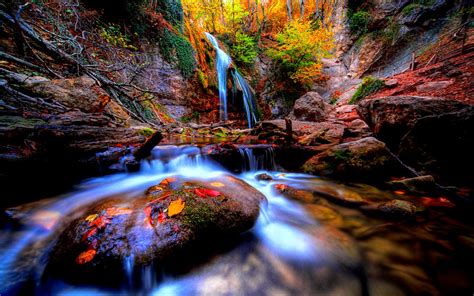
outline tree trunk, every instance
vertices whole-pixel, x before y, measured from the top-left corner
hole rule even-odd
[[[291,21],[293,19],[292,14],[292,0],[287,0],[287,12],[289,21]]]
[[[299,1],[300,3],[300,18],[302,19],[304,18],[305,8],[305,0],[301,0]]]

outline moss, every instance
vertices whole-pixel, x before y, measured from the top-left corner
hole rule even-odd
[[[194,230],[206,229],[210,226],[214,225],[217,219],[216,215],[210,206],[204,201],[198,199],[194,196],[190,196],[191,193],[181,190],[180,194],[187,197],[186,199],[186,205],[181,220],[185,225]]]
[[[403,8],[402,13],[404,15],[408,15],[412,13],[415,10],[421,7],[423,7],[423,5],[416,3],[412,3]]]
[[[369,12],[362,10],[354,13],[350,13],[349,16],[349,28],[352,34],[356,35],[361,34],[365,34],[368,30],[368,25],[370,21],[371,16]]]
[[[148,138],[149,137],[153,135],[155,131],[156,130],[146,127],[144,128],[143,128],[139,130],[139,134],[143,136]]]
[[[169,62],[177,63],[179,69],[185,78],[191,77],[195,70],[196,66],[195,52],[191,44],[183,35],[179,35],[171,31],[167,28],[164,28],[158,39],[158,44],[160,48],[161,53],[164,59]]]
[[[37,125],[47,124],[46,123],[46,122],[40,119],[32,118],[26,118],[19,116],[11,116],[5,115],[7,116],[1,116],[0,119],[0,126],[9,127],[9,128],[14,127],[33,127]]]
[[[357,103],[358,102],[368,96],[374,93],[384,87],[385,84],[384,81],[372,76],[369,76],[364,78],[360,86],[359,86],[349,102],[351,104]]]

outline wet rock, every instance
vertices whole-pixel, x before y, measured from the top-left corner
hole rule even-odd
[[[384,202],[379,204],[363,206],[361,209],[369,213],[381,215],[385,217],[396,218],[407,218],[412,217],[416,214],[418,210],[416,206],[412,202],[401,200],[391,200],[393,201]]]
[[[263,174],[258,174],[256,177],[257,180],[264,181],[269,181],[273,180],[273,177],[265,173],[261,173]]]
[[[358,193],[354,191],[347,189],[342,186],[336,186],[329,184],[321,183],[323,184],[317,184],[311,188],[314,194],[324,197],[332,202],[346,206],[354,206],[356,207],[367,204],[370,202],[364,198]]]
[[[433,192],[436,188],[435,179],[430,174],[425,176],[421,176],[412,178],[407,178],[405,179],[388,182],[389,186],[394,189],[400,189],[408,191],[414,193],[418,193],[420,194]]]
[[[396,161],[383,143],[372,137],[368,137],[355,141],[341,144],[334,146],[310,159],[302,166],[302,170],[307,173],[318,175],[355,180],[365,180],[370,181],[381,180],[397,172]]]
[[[290,116],[292,119],[304,121],[313,121],[318,122],[323,121],[327,118],[327,114],[332,108],[331,104],[326,103],[324,99],[316,92],[309,92],[297,100],[295,102],[294,108]]]
[[[361,101],[357,108],[358,112],[363,120],[371,127],[376,137],[387,144],[392,151],[397,152],[402,138],[407,132],[411,130],[417,121],[422,117],[438,115],[446,113],[459,111],[469,106],[463,103],[443,98],[431,97],[399,96],[387,97]],[[436,129],[431,130],[436,131]]]
[[[310,192],[306,190],[297,189],[293,187],[289,186],[285,184],[276,184],[275,187],[276,190],[288,198],[289,198],[303,202],[308,203],[314,202],[314,201],[318,199]]]
[[[259,215],[260,203],[266,199],[260,192],[244,182],[228,175],[211,180],[203,181],[169,177],[156,186],[150,187],[142,197],[130,201],[118,198],[101,201],[89,208],[82,217],[73,221],[60,236],[51,256],[50,267],[52,271],[74,275],[81,274],[83,279],[90,279],[107,277],[114,278],[120,275],[123,262],[131,258],[135,267],[156,263],[177,262],[180,255],[195,253],[204,242],[216,242],[225,237],[233,237],[251,228]]]
[[[311,216],[315,218],[318,222],[324,223],[333,227],[341,227],[344,223],[342,216],[337,212],[329,207],[323,205],[313,204],[307,204],[309,205],[305,205],[305,208]]]

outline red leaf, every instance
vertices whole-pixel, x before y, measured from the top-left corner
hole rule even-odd
[[[162,212],[158,215],[158,222],[160,223],[164,223],[166,220],[166,214]]]
[[[153,223],[151,215],[152,210],[151,206],[147,206],[144,210],[144,212],[146,216],[146,220],[150,226],[153,226]]]
[[[218,191],[210,189],[201,189],[197,188],[194,190],[196,194],[202,198],[211,197],[216,197],[222,194]]]
[[[99,229],[101,229],[103,228],[111,222],[108,218],[104,216],[100,216],[100,217],[96,219],[90,223],[90,226],[95,226]]]
[[[81,241],[85,241],[86,240],[90,237],[96,234],[98,229],[95,227],[93,228],[88,231],[82,236]]]

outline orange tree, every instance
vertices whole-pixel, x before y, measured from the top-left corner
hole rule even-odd
[[[310,21],[298,20],[294,20],[286,25],[282,32],[276,35],[277,45],[273,48],[267,50],[268,56],[274,60],[291,79],[295,82],[303,84],[308,84],[316,78],[320,77],[322,66],[321,58],[329,57],[330,53],[334,46],[332,31],[328,28],[319,25],[313,26]]]

